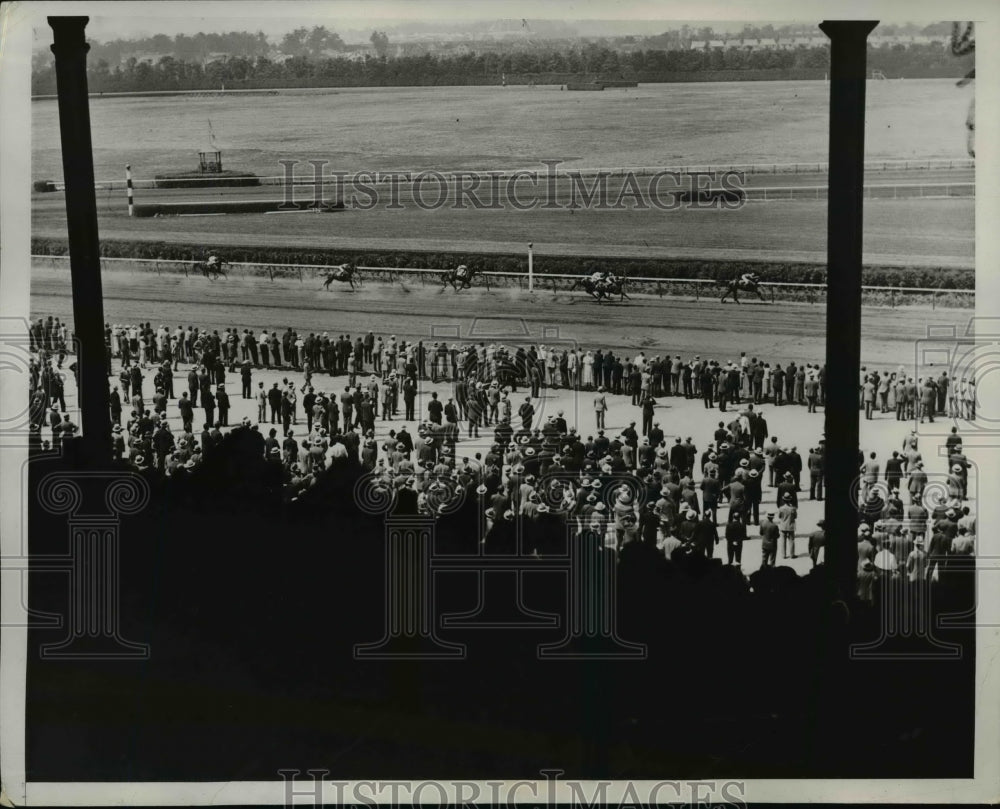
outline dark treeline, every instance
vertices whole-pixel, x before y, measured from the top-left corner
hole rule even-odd
[[[367,55],[363,58],[294,56],[280,63],[267,57],[227,57],[205,63],[166,55],[153,64],[132,57],[114,68],[103,58],[89,60],[88,79],[91,92],[126,92],[291,87],[466,85],[500,84],[504,75],[509,83],[558,83],[581,78],[625,79],[646,82],[697,80],[705,73],[724,71],[746,71],[746,78],[762,79],[761,71],[774,71],[774,78],[816,78],[828,66],[829,50],[826,46],[788,50],[638,50],[629,54],[590,45],[581,49],[547,50],[501,54],[428,55],[391,57]],[[973,56],[956,57],[937,44],[869,48],[869,68],[883,71],[887,78],[959,78],[973,67]],[[52,65],[37,65],[31,80],[34,95],[54,94],[57,90]],[[740,78],[737,73],[726,75],[729,80]]]

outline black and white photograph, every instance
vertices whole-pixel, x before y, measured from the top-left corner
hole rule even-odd
[[[701,805],[742,807],[758,802],[992,802],[1000,800],[1000,620],[997,483],[1000,478],[1000,311],[999,8],[986,2],[690,4],[634,0],[167,2],[25,2],[0,6],[0,584],[0,778],[4,805]]]

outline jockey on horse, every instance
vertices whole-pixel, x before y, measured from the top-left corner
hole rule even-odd
[[[224,262],[219,259],[215,254],[211,254],[206,261],[201,265],[201,269],[206,278],[213,280],[218,277],[227,277],[223,268]]]
[[[450,283],[457,292],[460,289],[468,289],[472,286],[472,281],[475,271],[471,270],[468,266],[463,264],[452,271],[444,273],[443,278],[443,287]]]
[[[351,265],[347,263],[330,268],[332,269],[327,275],[322,287],[329,291],[331,283],[336,280],[348,283],[353,291],[355,288],[354,280],[355,268]]]
[[[613,273],[604,271],[595,271],[590,278],[592,284],[596,287],[607,291],[613,289],[617,281],[616,277]]]
[[[624,278],[620,279],[611,272],[595,271],[588,277],[580,278],[572,285],[571,290],[581,286],[599,302],[606,297],[609,301],[613,295],[619,295],[621,300],[630,299],[624,290]]]
[[[738,292],[742,290],[756,294],[763,301],[767,301],[760,290],[760,277],[757,273],[749,272],[745,272],[737,279],[721,282],[726,286],[726,290],[722,296],[720,302],[723,303],[731,294],[734,300],[738,305],[739,301]]]

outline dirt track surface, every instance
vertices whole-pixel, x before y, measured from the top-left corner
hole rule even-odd
[[[323,292],[320,279],[307,279],[302,282],[237,279],[216,282],[170,274],[104,272],[105,319],[109,322],[196,325],[209,328],[294,329],[301,332],[363,333],[369,330],[407,340],[462,340],[558,344],[575,342],[586,348],[658,354],[705,355],[721,361],[738,358],[740,351],[769,360],[822,362],[825,355],[825,306],[802,303],[718,303],[718,299],[639,296],[623,303],[597,304],[583,294],[475,289],[458,293],[436,285],[367,283],[353,292],[341,283]],[[962,334],[972,311],[919,306],[900,308],[866,307],[863,322],[862,360],[869,364],[889,366],[914,362],[915,342],[926,335],[928,327],[954,326]],[[31,315],[52,315],[73,321],[68,271],[36,268],[32,272]]]

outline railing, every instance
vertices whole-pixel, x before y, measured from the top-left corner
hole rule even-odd
[[[272,282],[276,278],[290,278],[304,282],[307,277],[318,279],[335,268],[329,265],[256,263],[252,262],[226,262],[225,267],[243,270],[243,275],[268,276]],[[157,273],[171,272],[174,267],[181,267],[185,275],[202,262],[189,260],[101,257],[102,269],[110,269],[119,264],[144,266]],[[890,292],[890,305],[895,306],[895,295],[932,295],[932,307],[936,305],[936,297],[942,294],[975,295],[975,289],[928,287],[905,287],[866,285],[861,290],[868,292]],[[379,267],[358,265],[357,270],[384,277],[389,282],[400,282],[404,276],[442,275],[453,270],[431,268]],[[656,285],[660,287],[672,285],[692,285],[697,298],[704,285],[720,286],[716,279],[668,278],[627,276],[626,283]],[[771,293],[771,300],[775,301],[775,290],[783,288],[816,291],[826,291],[826,284],[820,283],[763,281],[760,286]],[[537,281],[551,280],[550,288],[555,291],[555,280],[574,281],[589,278],[588,274],[544,273],[534,272],[531,277]],[[487,279],[493,277],[517,279],[523,289],[528,277],[527,272],[497,271],[476,272]],[[68,262],[69,255],[31,255],[32,262]]]
[[[957,197],[975,197],[975,182],[960,183],[912,183],[877,185],[866,185],[863,191],[865,199],[890,199]],[[822,199],[827,197],[828,186],[746,187],[740,189],[748,201],[770,201],[800,199]]]
[[[799,162],[795,163],[768,163],[638,167],[560,169],[555,171],[556,178],[605,176],[614,177],[631,174],[635,176],[650,176],[663,172],[686,174],[694,172],[743,172],[747,174],[801,174],[826,173],[829,165],[823,162]],[[547,171],[533,167],[528,169],[508,170],[453,170],[400,172],[394,176],[395,182],[408,183],[423,181],[439,183],[441,177],[451,182],[475,176],[482,178],[497,177],[505,181],[516,175],[529,176],[539,181],[549,178]],[[865,172],[892,171],[970,170],[975,166],[974,160],[967,158],[949,159],[901,160],[878,160],[865,162]],[[94,187],[99,190],[125,189],[125,178],[97,181]],[[284,174],[257,178],[261,185],[285,186],[287,178]],[[133,179],[133,187],[137,189],[152,189],[156,187],[156,179]],[[315,181],[311,173],[293,178],[294,185],[312,185]],[[350,175],[340,179],[345,184],[360,182],[377,185],[372,177],[362,177],[356,180]],[[337,178],[332,174],[322,176],[324,184],[332,183]],[[56,189],[64,188],[63,180],[54,180]],[[381,182],[388,183],[391,172],[387,172]]]

